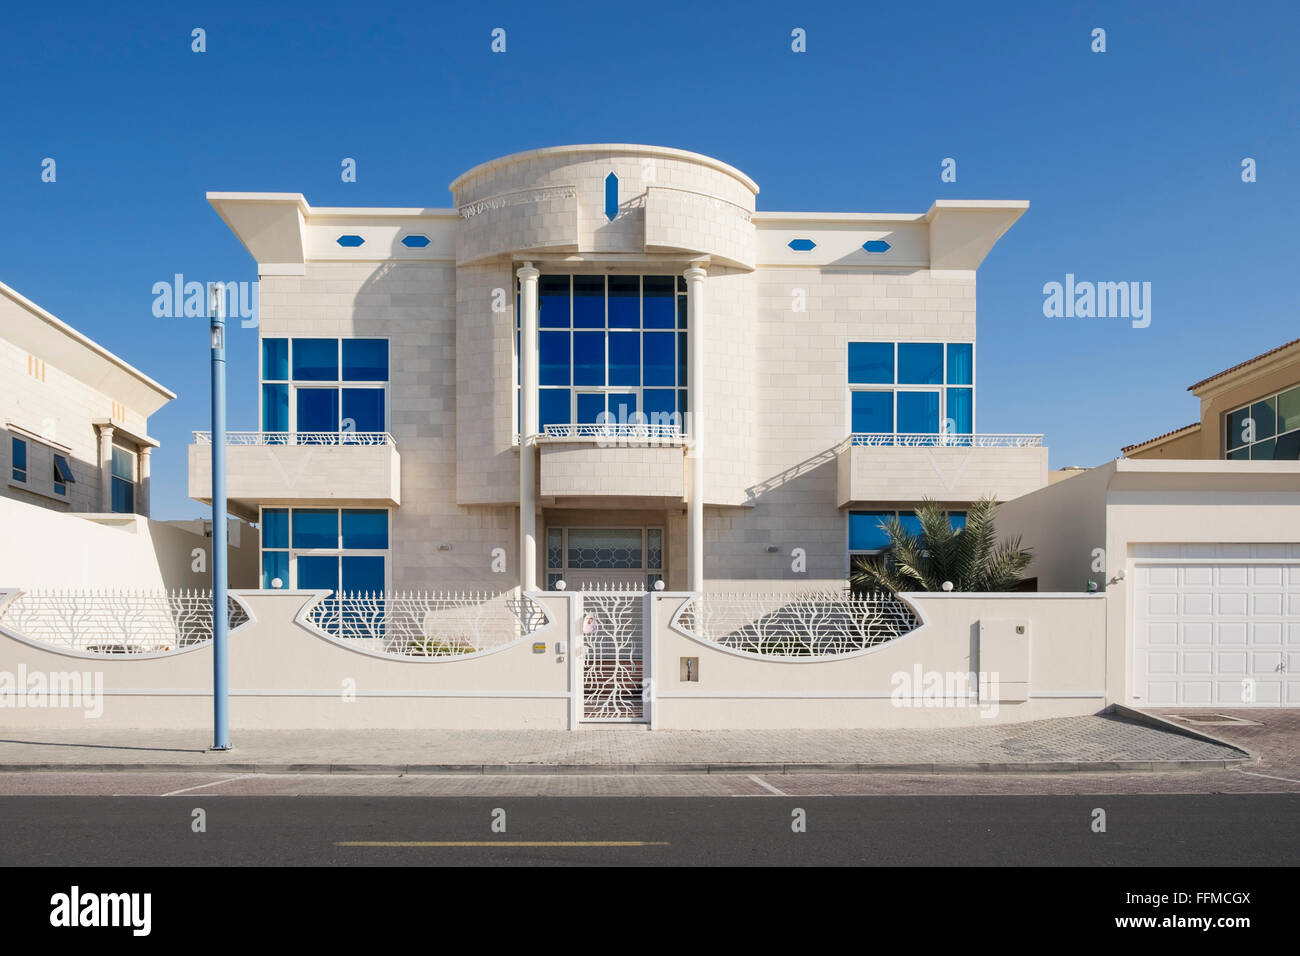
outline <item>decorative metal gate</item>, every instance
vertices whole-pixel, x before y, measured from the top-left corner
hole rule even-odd
[[[640,722],[646,719],[644,692],[646,676],[644,665],[644,635],[645,593],[637,591],[583,591],[577,638],[583,649],[583,721],[602,721]]]

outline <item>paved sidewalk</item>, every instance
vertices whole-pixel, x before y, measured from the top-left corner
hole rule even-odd
[[[827,730],[647,731],[641,728],[597,726],[575,732],[540,730],[472,731],[439,730],[307,731],[232,731],[233,751],[205,752],[211,738],[203,731],[148,730],[0,731],[0,771],[59,770],[145,771],[202,770],[243,773],[572,773],[901,772],[1185,770],[1225,769],[1253,762],[1255,758],[1244,750],[1106,714],[1011,724],[919,730]]]

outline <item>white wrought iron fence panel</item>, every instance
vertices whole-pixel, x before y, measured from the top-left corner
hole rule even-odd
[[[914,611],[898,597],[884,592],[852,596],[832,590],[785,593],[705,593],[694,596],[678,610],[671,625],[695,637],[729,649],[758,656],[807,659],[842,656],[890,642],[914,630],[920,623]]]
[[[656,423],[600,423],[558,424],[553,423],[545,425],[540,437],[544,440],[625,439],[671,443],[681,443],[685,437],[683,428],[679,425]]]
[[[643,614],[644,590],[612,590],[582,593],[583,614],[579,623],[583,648],[583,720],[638,721],[644,718]]]
[[[531,598],[505,593],[475,592],[341,592],[323,599],[308,611],[307,620],[324,632],[350,646],[377,653],[412,659],[450,659],[504,647],[544,627],[550,621],[543,605]]]
[[[56,648],[92,654],[117,655],[166,653],[200,645],[212,639],[212,594],[205,591],[51,590],[25,590],[0,610],[0,623],[29,640]],[[249,621],[243,605],[228,596],[228,619],[231,630]]]
[[[329,445],[394,445],[395,441],[389,432],[360,432],[343,430],[338,432],[270,432],[236,431],[226,433],[226,446]],[[211,431],[193,431],[194,444],[208,445],[212,443]]]

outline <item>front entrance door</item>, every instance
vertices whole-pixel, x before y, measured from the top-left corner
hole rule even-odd
[[[638,590],[651,590],[664,576],[664,531],[662,527],[548,527],[546,542],[546,589],[554,589],[562,579],[569,590],[603,590],[632,588]]]

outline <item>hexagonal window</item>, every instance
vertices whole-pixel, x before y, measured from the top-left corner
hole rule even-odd
[[[430,239],[426,235],[418,234],[412,234],[402,237],[401,244],[409,248],[422,248],[427,247],[430,243]]]
[[[813,240],[805,238],[797,238],[791,240],[788,244],[789,248],[795,251],[810,251],[816,247],[816,243]]]
[[[365,240],[361,237],[357,235],[342,235],[336,239],[337,244],[343,247],[357,247],[362,246]]]
[[[888,251],[892,247],[886,240],[871,240],[864,243],[862,248],[869,253],[883,253]]]

